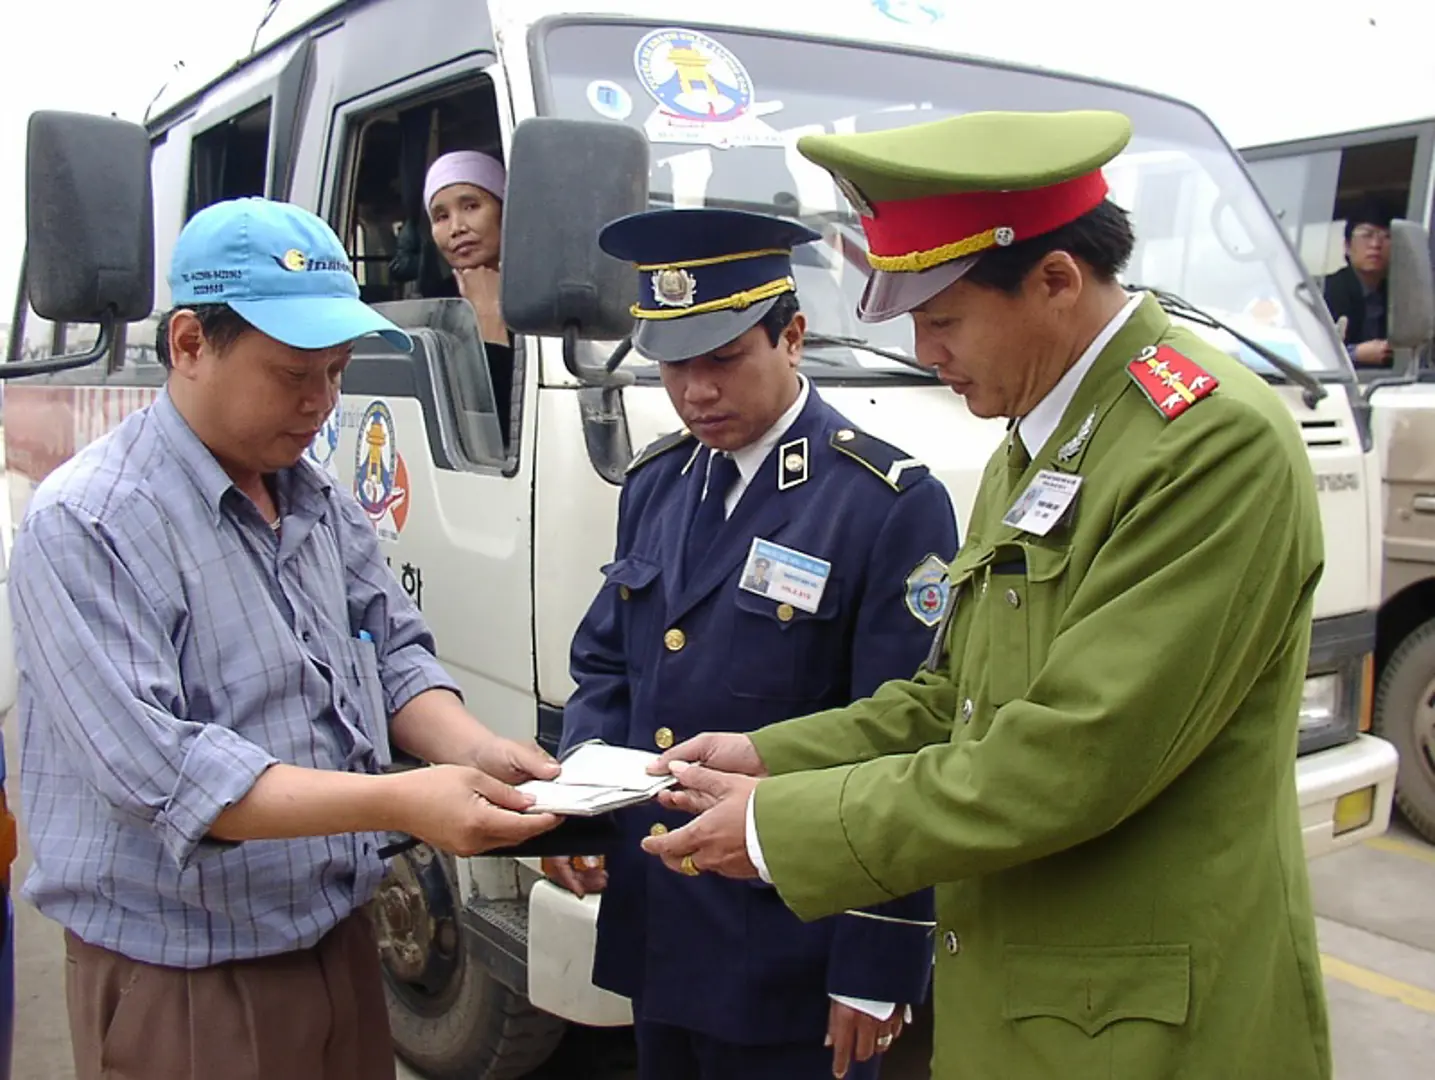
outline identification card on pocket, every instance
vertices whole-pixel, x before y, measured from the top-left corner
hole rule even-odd
[[[1003,518],[1003,524],[1037,536],[1044,536],[1067,514],[1075,499],[1083,480],[1081,476],[1046,470],[1041,470]]]
[[[809,613],[817,612],[832,566],[828,561],[754,537],[740,580],[740,588]]]

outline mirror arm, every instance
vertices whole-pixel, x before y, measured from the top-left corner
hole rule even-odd
[[[605,371],[610,374],[614,372],[632,349],[633,343],[631,335],[624,337],[605,364]]]
[[[21,359],[28,302],[26,280],[28,265],[28,244],[22,250],[21,262],[6,354],[6,363],[18,363]]]
[[[0,379],[6,379],[60,372],[89,365],[105,356],[111,349],[116,319],[114,313],[110,311],[99,322],[99,331],[94,345],[87,352],[27,361],[8,361],[0,365]],[[11,356],[16,353],[12,345]]]

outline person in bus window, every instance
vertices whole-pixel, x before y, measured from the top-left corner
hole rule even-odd
[[[439,156],[429,168],[424,185],[424,203],[435,245],[452,271],[458,290],[473,308],[483,342],[500,425],[504,432],[509,430],[514,365],[510,334],[502,318],[499,303],[499,268],[502,210],[506,187],[506,169],[496,158],[478,151],[456,151]]]
[[[506,185],[506,169],[496,158],[478,151],[456,151],[439,156],[429,168],[424,184],[424,202],[435,244],[452,270],[459,292],[474,308],[484,342],[507,345],[510,339],[499,309],[499,266],[502,208]]]
[[[1345,226],[1346,266],[1325,280],[1324,297],[1333,319],[1344,320],[1346,350],[1355,364],[1366,367],[1391,367],[1392,351],[1387,338],[1388,285],[1387,279],[1390,251],[1390,224],[1392,216],[1387,206],[1375,199],[1365,199],[1351,211]]]

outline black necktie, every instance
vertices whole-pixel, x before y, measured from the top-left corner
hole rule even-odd
[[[686,576],[690,579],[697,570],[726,519],[725,499],[740,475],[734,460],[726,453],[710,450],[705,469],[699,469],[695,478],[701,486],[706,471],[706,491],[702,496],[693,517],[687,539],[684,568]]]

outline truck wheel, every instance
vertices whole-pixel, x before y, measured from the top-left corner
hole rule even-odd
[[[539,1010],[488,973],[465,946],[452,861],[424,844],[394,858],[373,907],[394,1046],[402,1059],[435,1080],[518,1080],[539,1067],[554,1051],[565,1029],[563,1021]]]
[[[1399,756],[1395,798],[1400,809],[1413,826],[1428,840],[1435,843],[1435,620],[1430,620],[1417,627],[1393,652],[1379,681],[1373,720],[1374,732],[1394,744]]]

